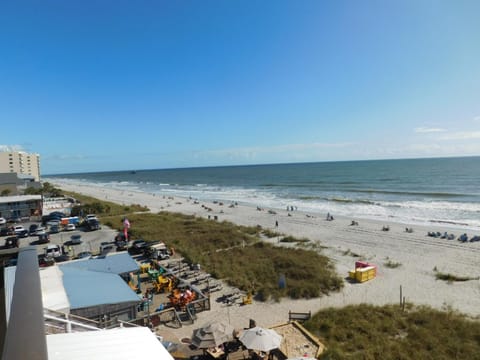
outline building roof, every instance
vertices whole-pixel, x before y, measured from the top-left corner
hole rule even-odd
[[[51,266],[40,269],[40,275],[43,307],[51,310],[60,311],[66,313],[70,313],[70,305],[66,291],[63,282],[63,274],[57,266]]]
[[[4,196],[0,197],[0,201],[1,203],[20,202],[24,202],[30,200],[40,200],[42,199],[42,195],[16,195],[14,196]]]
[[[119,254],[114,254],[101,258],[93,258],[83,261],[77,261],[67,262],[60,265],[61,269],[68,268],[74,268],[81,269],[98,272],[118,274],[122,274],[131,272],[135,272],[139,270],[139,266],[135,260],[127,253],[117,253]]]
[[[142,327],[137,327],[133,328],[124,328],[108,330],[47,335],[48,360],[55,360],[66,359],[73,360],[128,360],[132,359],[167,360],[172,360],[174,359],[152,332],[148,328]]]
[[[129,302],[140,302],[141,300],[138,296],[121,277],[115,274],[92,271],[71,267],[62,266],[61,269],[63,273],[63,282],[69,301],[71,310],[76,309],[107,304],[115,304]]]

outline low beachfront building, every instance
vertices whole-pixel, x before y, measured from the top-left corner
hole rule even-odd
[[[124,279],[129,273],[139,271],[139,266],[128,253],[120,253],[100,258],[78,260],[62,263],[49,267],[40,270],[40,274],[42,289],[42,297],[44,308],[58,312],[75,315],[85,318],[100,321],[108,319],[116,319],[126,321],[136,318],[137,312],[137,307],[141,301],[140,297],[133,291]]]
[[[70,314],[76,315],[81,317],[99,321],[109,320],[114,318],[119,320],[126,321],[132,320],[136,317],[137,307],[141,301],[140,297],[129,287],[127,283],[116,274],[85,270],[74,268],[62,267],[63,283],[69,300]]]
[[[69,301],[71,314],[95,320],[102,320],[115,318],[126,321],[136,318],[137,307],[141,300],[137,294],[133,291],[127,283],[130,272],[137,272],[139,267],[135,260],[127,253],[118,253],[103,257],[66,262],[58,265],[63,277],[63,282]]]
[[[25,219],[38,218],[42,213],[42,195],[16,195],[14,196],[6,196],[0,197],[0,217],[7,219],[14,219],[18,218]]]

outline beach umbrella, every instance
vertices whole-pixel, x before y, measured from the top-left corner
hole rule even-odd
[[[233,339],[234,328],[230,325],[226,324],[222,322],[213,322],[194,330],[191,342],[193,345],[200,349],[205,349],[215,347],[220,345]]]
[[[239,339],[248,349],[267,352],[274,349],[279,348],[283,337],[273,330],[259,327],[255,327],[250,329],[244,330]]]

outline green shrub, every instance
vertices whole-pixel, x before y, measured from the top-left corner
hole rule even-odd
[[[308,330],[318,336],[325,344],[328,350],[319,358],[324,359],[449,359],[480,359],[480,323],[456,312],[435,310],[425,306],[413,307],[410,303],[407,311],[403,311],[396,305],[377,306],[362,304],[349,306],[342,308],[328,308],[317,313],[304,325]]]
[[[277,247],[261,241],[251,227],[238,226],[228,222],[212,221],[187,215],[162,212],[156,214],[129,214],[131,226],[130,230],[133,237],[144,239],[148,241],[161,240],[193,262],[202,264],[202,268],[218,278],[223,279],[231,285],[246,291],[254,291],[259,299],[278,299],[282,297],[303,298],[311,298],[337,291],[343,287],[343,280],[336,275],[333,265],[328,258],[315,251],[300,249],[289,249]],[[121,216],[104,217],[103,221],[118,224],[118,229],[121,229]],[[287,286],[282,290],[279,286],[279,278],[281,274],[285,276]]]

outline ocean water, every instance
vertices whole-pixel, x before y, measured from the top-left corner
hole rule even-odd
[[[205,201],[235,201],[239,203],[271,208],[283,209],[293,206],[300,210],[324,216],[328,212],[334,215],[382,220],[410,224],[441,224],[454,227],[480,228],[480,157],[359,161],[261,165],[149,170],[132,170],[109,172],[83,173],[44,176],[43,181],[61,180],[74,184],[93,184],[118,189],[140,191],[162,195],[189,197]]]

